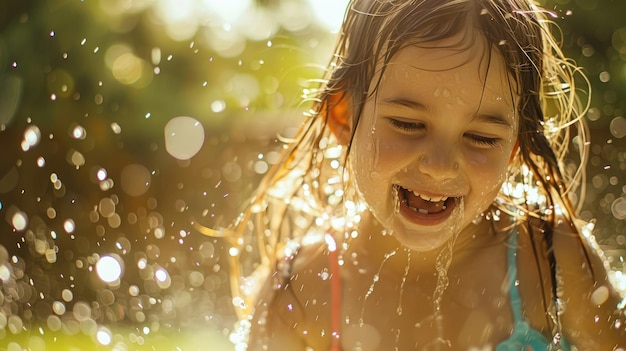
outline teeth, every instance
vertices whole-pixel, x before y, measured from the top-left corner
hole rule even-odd
[[[450,198],[446,196],[438,196],[430,197],[426,195],[423,195],[411,190],[405,188],[401,188],[406,191],[410,191],[413,195],[427,201],[435,203],[448,200]],[[412,207],[414,206],[409,205],[408,199],[404,198],[400,200],[407,206],[414,211],[426,215],[431,213],[426,209],[418,208]],[[394,185],[394,190],[397,195],[397,192],[401,187],[397,185]],[[442,204],[440,211],[443,211],[447,209],[447,206],[444,204]],[[398,205],[399,207],[399,202]]]
[[[424,200],[432,202],[437,202],[444,201],[448,199],[449,198],[445,196],[431,197],[430,197],[426,195],[420,194],[415,191],[412,191],[412,192],[415,196],[419,197]]]

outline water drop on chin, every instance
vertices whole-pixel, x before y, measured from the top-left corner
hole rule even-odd
[[[464,218],[464,201],[463,197],[453,199],[456,205],[450,217],[450,223],[448,227],[452,234],[452,238],[449,240],[455,241],[457,236],[463,228],[460,228]]]

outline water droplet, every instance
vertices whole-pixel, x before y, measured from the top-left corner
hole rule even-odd
[[[603,304],[608,300],[609,296],[609,292],[608,288],[604,286],[600,286],[592,293],[590,299],[592,304],[599,306]]]
[[[165,138],[165,146],[168,153],[172,156],[180,160],[187,160],[193,157],[201,148],[205,139],[205,134],[201,123],[191,117],[182,116],[171,119],[166,125],[164,130]]]
[[[73,300],[73,293],[72,291],[68,289],[64,289],[61,294],[62,299],[66,302],[69,302]]]
[[[58,315],[63,315],[66,311],[66,307],[64,303],[60,301],[55,301],[54,303],[53,301],[52,308],[53,312]]]
[[[616,117],[611,120],[609,128],[612,135],[617,138],[622,138],[626,136],[626,119],[623,117],[620,116]]]
[[[171,282],[169,274],[164,268],[160,268],[155,271],[155,279],[157,283],[157,284],[161,289],[165,289],[169,287],[171,284]]]
[[[106,218],[110,217],[115,213],[116,207],[115,203],[112,199],[107,197],[108,198],[102,198],[99,203],[98,208],[99,212],[102,216]]]
[[[608,71],[604,71],[600,73],[599,76],[600,81],[605,83],[609,81],[610,81],[611,77],[609,72]]]
[[[75,125],[71,132],[71,136],[75,139],[80,140],[82,140],[86,138],[87,133],[85,128],[79,125]]]
[[[96,333],[96,338],[101,345],[109,345],[112,341],[112,334],[110,330],[108,328],[104,327],[100,327]]]
[[[614,200],[611,205],[611,211],[613,215],[616,219],[621,220],[626,219],[626,197],[622,196]]]
[[[73,233],[75,229],[75,224],[73,220],[71,219],[66,219],[64,222],[63,226],[66,233]]]
[[[79,321],[85,321],[91,318],[91,312],[92,314],[91,307],[86,302],[80,301],[75,303],[72,311],[73,313],[74,318]]]
[[[327,271],[323,271],[318,274],[319,276],[322,280],[327,280],[330,276],[329,272]]]
[[[96,271],[98,275],[101,280],[107,283],[112,283],[117,281],[121,277],[122,273],[122,265],[120,261],[112,256],[102,256],[96,264]]]
[[[120,134],[121,132],[121,127],[118,123],[112,122],[110,126],[111,126],[111,130],[112,130],[114,134]]]
[[[27,127],[24,133],[24,138],[22,144],[22,149],[23,151],[27,151],[34,146],[35,146],[40,142],[41,138],[41,132],[39,128],[36,126],[32,125],[28,127]]]
[[[63,325],[60,318],[57,316],[53,315],[49,315],[47,318],[46,323],[47,327],[53,332],[59,331],[62,327]]]
[[[134,196],[138,196],[142,195],[149,189],[151,182],[151,176],[150,172],[147,168],[142,165],[138,164],[131,164],[124,167],[121,172],[120,176],[121,184],[122,189],[129,195]]]
[[[0,266],[0,280],[5,281],[5,282],[10,280],[11,278],[11,272],[10,268],[6,265],[4,265],[4,264]]]
[[[11,223],[15,229],[15,230],[20,231],[22,231],[27,227],[28,223],[28,217],[26,213],[19,211],[18,211],[13,214],[11,221]]]

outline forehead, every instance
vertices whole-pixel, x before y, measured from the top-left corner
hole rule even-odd
[[[379,88],[395,90],[431,90],[438,86],[461,91],[479,91],[486,97],[491,96],[507,103],[513,107],[515,98],[512,89],[516,78],[508,72],[504,60],[497,49],[488,47],[485,40],[479,36],[470,37],[466,36],[461,37],[457,36],[433,42],[406,45],[398,51],[384,67],[379,62],[378,73],[381,79]]]

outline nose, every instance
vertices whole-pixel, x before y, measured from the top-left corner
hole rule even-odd
[[[429,176],[435,180],[440,181],[454,178],[458,175],[459,169],[459,165],[456,152],[452,147],[444,145],[440,143],[432,143],[419,157],[417,164],[420,172]]]

